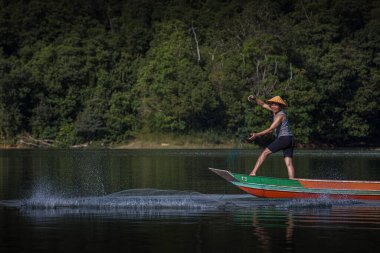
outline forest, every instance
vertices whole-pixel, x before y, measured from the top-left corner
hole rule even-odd
[[[223,0],[159,0],[0,0],[0,141],[13,143],[23,136],[30,136],[39,140],[52,140],[55,144],[63,147],[91,141],[101,141],[105,143],[122,143],[148,135],[203,136],[205,141],[218,143],[225,140],[242,138],[252,132],[261,131],[271,124],[271,115],[262,108],[249,103],[246,96],[253,94],[264,100],[279,94],[288,104],[286,111],[298,144],[330,144],[340,146],[358,145],[375,146],[379,144],[380,48],[380,0]]]

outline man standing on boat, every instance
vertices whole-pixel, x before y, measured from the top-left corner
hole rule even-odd
[[[286,115],[283,110],[287,105],[280,96],[276,96],[266,101],[270,104],[266,103],[252,95],[247,98],[251,102],[255,102],[264,108],[273,112],[273,122],[269,128],[262,131],[258,133],[251,133],[249,140],[252,141],[259,137],[267,134],[275,130],[276,130],[276,139],[267,147],[264,150],[259,157],[250,175],[251,176],[255,176],[257,171],[264,161],[267,156],[280,150],[283,150],[283,154],[285,163],[287,167],[289,179],[294,179],[294,169],[292,161],[293,153],[293,135],[290,129]]]

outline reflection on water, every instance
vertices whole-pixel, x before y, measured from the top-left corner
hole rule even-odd
[[[342,240],[342,232],[343,237],[353,233],[358,236],[352,240],[363,240],[360,231],[364,231],[368,235],[372,231],[380,231],[380,202],[372,201],[340,200],[320,199],[312,200],[260,199],[244,194],[203,194],[195,192],[151,189],[127,190],[104,196],[86,197],[64,197],[50,194],[46,192],[37,192],[28,199],[0,201],[0,210],[5,209],[18,210],[21,216],[26,217],[34,224],[53,227],[62,222],[87,219],[109,220],[114,225],[124,220],[136,223],[138,228],[153,226],[152,221],[162,226],[175,224],[185,230],[188,224],[198,224],[197,235],[197,248],[202,247],[198,244],[204,240],[213,240],[213,234],[217,232],[222,239],[216,243],[221,243],[230,236],[250,237],[249,245],[253,244],[260,252],[292,252],[297,251],[297,245],[309,244],[316,240]],[[241,252],[250,252],[251,246],[247,248],[242,247]],[[232,235],[229,227],[237,227]],[[202,234],[202,230],[210,230],[210,234]],[[314,245],[320,249],[323,245]],[[340,233],[332,233],[331,229]],[[182,241],[184,245],[190,241]]]
[[[237,172],[249,172],[258,155],[259,151],[237,150],[172,150],[160,151],[84,150],[48,150],[0,151],[0,248],[0,252],[50,252],[59,248],[73,252],[253,252],[377,252],[380,248],[377,244],[380,227],[380,202],[373,201],[339,200],[322,199],[310,200],[259,199],[245,194],[208,170],[207,167],[228,168]],[[380,152],[366,151],[331,150],[327,151],[297,151],[295,159],[298,177],[380,180]],[[286,169],[281,155],[272,155],[259,171],[267,176],[286,177]]]
[[[242,226],[252,227],[252,231],[257,241],[259,248],[264,252],[292,252],[296,251],[295,244],[303,244],[299,241],[305,240],[305,243],[315,244],[315,249],[310,251],[327,247],[327,252],[333,252],[340,250],[334,247],[334,240],[339,244],[342,239],[341,234],[345,235],[347,239],[354,237],[352,241],[345,242],[344,251],[354,252],[362,250],[358,244],[362,240],[367,240],[365,234],[370,235],[373,230],[375,234],[379,233],[380,227],[380,202],[362,202],[346,200],[337,201],[325,199],[320,200],[292,200],[266,201],[257,208],[251,208],[233,211],[234,221]],[[325,245],[318,245],[315,240],[326,240],[330,242]],[[363,235],[358,231],[366,231]],[[357,237],[352,236],[352,233],[356,233]],[[334,233],[329,231],[339,231],[339,233]]]
[[[313,199],[264,199],[256,198],[246,194],[203,194],[196,192],[153,189],[131,189],[103,196],[85,197],[65,197],[51,194],[47,191],[37,192],[27,199],[0,201],[0,207],[13,208],[18,209],[23,215],[32,216],[54,216],[73,215],[77,214],[88,215],[96,214],[100,215],[127,216],[133,214],[137,217],[172,216],[185,216],[189,214],[196,216],[225,213],[233,214],[234,223],[243,226],[253,226],[259,237],[266,238],[265,228],[280,224],[287,229],[287,238],[291,238],[292,230],[295,222],[300,226],[331,226],[336,227],[340,224],[360,224],[360,228],[369,229],[380,229],[380,201],[363,201],[344,199],[331,199],[327,198]]]

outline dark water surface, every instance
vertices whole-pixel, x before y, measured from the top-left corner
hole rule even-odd
[[[258,155],[258,151],[244,150],[0,150],[0,252],[380,252],[380,202],[320,199],[316,200],[275,200],[259,199],[243,193],[206,169],[212,167],[246,173],[250,171]],[[380,180],[380,152],[368,150],[338,150],[314,151],[297,151],[294,161],[297,177],[335,179]],[[287,174],[281,155],[274,155],[268,159],[260,170],[258,174],[285,178]]]

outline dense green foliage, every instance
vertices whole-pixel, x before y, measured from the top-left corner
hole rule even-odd
[[[300,143],[321,142],[334,142],[340,144],[359,142],[373,143],[378,141],[380,81],[380,1],[365,0],[329,1],[254,0],[225,1],[207,0],[190,1],[106,0],[0,0],[0,137],[7,140],[26,132],[40,139],[54,139],[65,145],[92,140],[123,141],[142,133],[172,133],[185,134],[209,132],[235,136],[261,130],[270,123],[269,114],[261,108],[250,105],[246,98],[252,92],[263,99],[279,94],[291,105],[287,110],[296,137]]]

